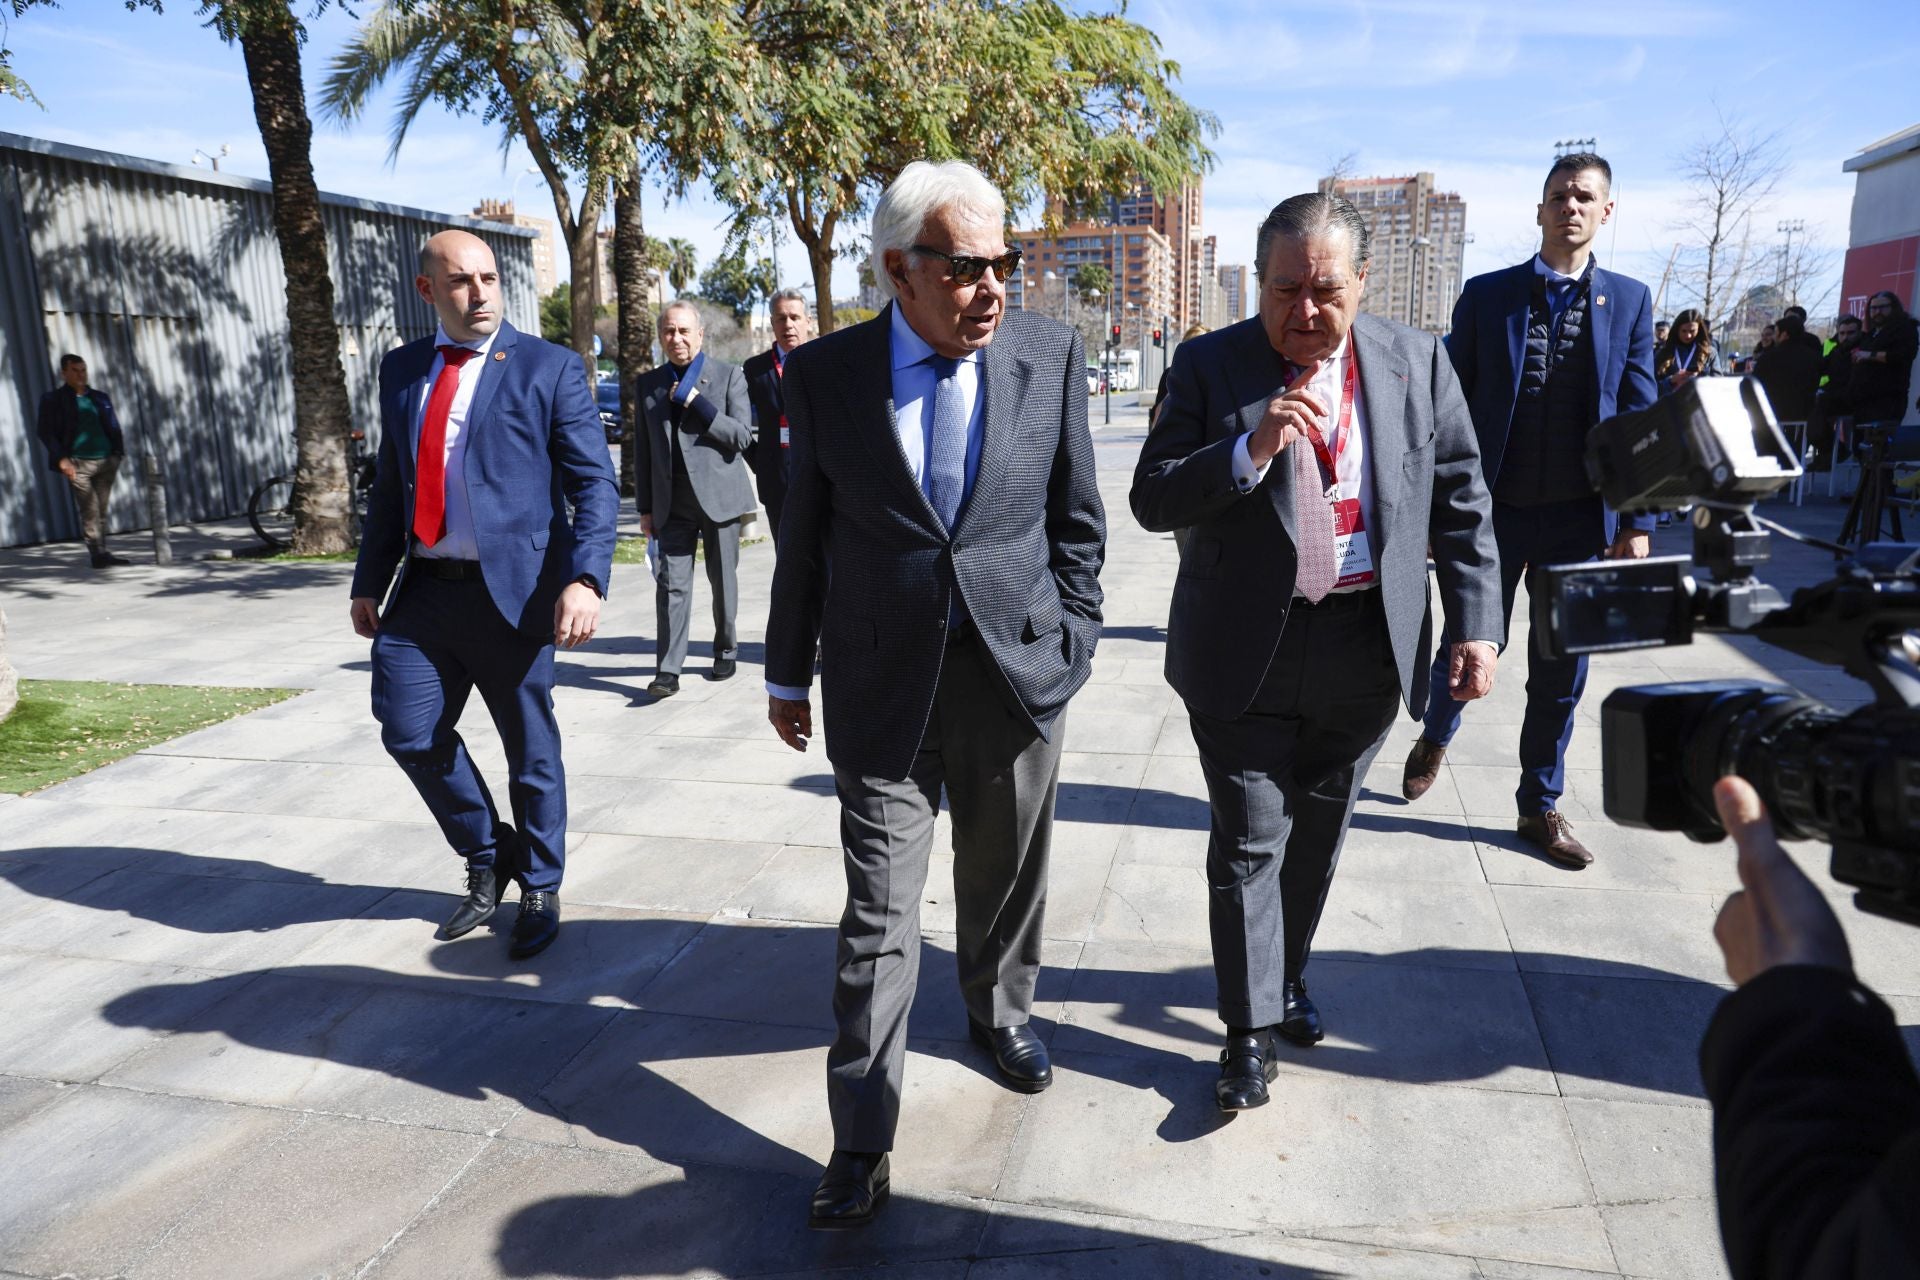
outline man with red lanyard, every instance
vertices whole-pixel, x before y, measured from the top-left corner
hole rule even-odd
[[[770,529],[777,542],[783,505],[789,481],[789,430],[780,386],[788,353],[812,337],[809,309],[806,299],[798,290],[788,289],[776,293],[769,302],[774,343],[771,349],[747,359],[742,366],[755,423],[755,443],[749,451],[749,461],[755,475],[759,498],[768,515]]]
[[[1207,875],[1218,1015],[1227,1028],[1215,1103],[1228,1112],[1263,1106],[1276,1073],[1276,1036],[1308,1046],[1324,1035],[1304,979],[1310,947],[1361,783],[1400,706],[1418,716],[1425,708],[1432,625],[1426,566],[1430,544],[1452,644],[1446,653],[1454,699],[1475,699],[1490,691],[1503,624],[1492,516],[1471,419],[1445,351],[1437,337],[1359,311],[1370,257],[1370,228],[1352,204],[1337,196],[1310,193],[1285,200],[1269,214],[1256,239],[1259,316],[1183,343],[1174,354],[1166,400],[1143,447],[1130,494],[1135,519],[1152,532],[1189,527],[1168,621],[1166,677],[1187,706],[1212,810]]]

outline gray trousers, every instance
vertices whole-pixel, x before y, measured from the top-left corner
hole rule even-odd
[[[99,459],[73,459],[76,474],[68,480],[77,504],[85,544],[94,555],[106,552],[111,492],[122,460],[118,455]]]
[[[703,545],[706,574],[713,598],[714,637],[713,655],[716,659],[737,657],[737,569],[740,527],[738,520],[715,524],[702,513],[690,484],[677,474],[670,517],[655,533],[661,556],[656,582],[657,672],[678,675],[683,668],[689,644],[696,545]]]
[[[1188,708],[1210,799],[1211,831],[1207,859],[1210,927],[1221,1020],[1231,1027],[1263,1027],[1282,1020],[1284,982],[1301,978],[1361,784],[1395,717],[1402,693],[1378,590],[1328,597],[1317,607],[1296,599],[1282,631],[1276,655],[1249,710],[1233,720],[1215,719]]]
[[[835,770],[849,898],[840,925],[834,1007],[839,1032],[828,1054],[829,1104],[837,1149],[883,1151],[892,1149],[902,1092],[908,1016],[917,986],[921,946],[919,915],[942,788],[946,793],[953,831],[958,978],[969,1017],[988,1028],[1016,1026],[1027,1022],[1040,967],[1048,859],[1064,724],[1056,720],[1049,742],[1009,711],[990,657],[975,639],[948,645],[929,723],[908,778],[895,780]]]

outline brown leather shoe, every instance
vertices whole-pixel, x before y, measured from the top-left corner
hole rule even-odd
[[[1446,752],[1446,747],[1434,744],[1422,737],[1417,739],[1406,762],[1403,777],[1403,796],[1410,801],[1418,799],[1428,791],[1436,780]]]
[[[1573,835],[1570,822],[1558,811],[1550,811],[1542,815],[1528,815],[1519,817],[1517,829],[1520,836],[1540,847],[1552,861],[1573,869],[1581,869],[1594,861],[1593,854]]]

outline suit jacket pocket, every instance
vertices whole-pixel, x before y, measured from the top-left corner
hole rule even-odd
[[[531,533],[531,544],[536,549],[545,549],[550,545],[551,529],[542,529]]]
[[[1410,475],[1416,475],[1422,473],[1431,473],[1434,467],[1435,438],[1430,435],[1425,442],[1410,449],[1403,456],[1403,471]]]
[[[1050,590],[1045,599],[1031,603],[1022,636],[1023,643],[1030,644],[1042,639],[1058,635],[1064,625],[1064,612],[1056,592]]]

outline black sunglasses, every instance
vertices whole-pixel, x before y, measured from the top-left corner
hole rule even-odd
[[[1006,282],[1017,269],[1022,256],[1022,250],[1014,249],[996,258],[949,254],[921,244],[914,244],[911,251],[941,258],[949,264],[949,277],[957,285],[968,286],[978,282],[990,267],[1002,283]]]

